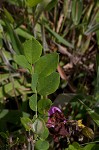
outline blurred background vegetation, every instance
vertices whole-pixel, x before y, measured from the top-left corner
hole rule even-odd
[[[26,149],[27,137],[28,136],[24,131],[24,129],[20,121],[20,117],[25,116],[30,116],[34,113],[30,110],[28,102],[28,97],[32,95],[31,84],[31,77],[27,69],[24,69],[16,64],[14,58],[14,54],[23,54],[22,48],[22,44],[26,39],[30,39],[33,35],[43,46],[43,54],[55,52],[59,53],[59,64],[56,70],[59,72],[61,79],[60,85],[57,91],[48,97],[53,101],[54,105],[58,105],[64,112],[67,118],[72,119],[82,119],[85,125],[92,128],[95,134],[94,141],[99,141],[99,131],[98,127],[92,120],[90,116],[85,109],[84,105],[83,105],[77,100],[80,100],[98,114],[99,114],[99,48],[99,4],[98,0],[94,1],[95,0],[33,0],[0,0],[0,67],[0,145],[2,150],[9,149]]]

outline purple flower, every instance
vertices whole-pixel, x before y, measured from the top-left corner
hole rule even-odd
[[[53,137],[55,142],[58,142],[61,136],[63,138],[69,135],[68,131],[67,130],[66,124],[67,122],[65,117],[62,111],[57,107],[54,107],[54,106],[50,108],[49,113],[48,111],[49,117],[46,125],[48,128],[50,133]]]
[[[58,107],[52,106],[49,111],[48,113],[49,115],[50,116],[56,112],[56,111],[61,112],[61,111]]]
[[[56,123],[55,124],[56,119],[55,121],[55,116],[52,116],[57,114],[55,113],[61,113],[61,110],[57,107],[53,106],[49,109],[48,114],[49,117],[47,123],[47,127],[49,127],[50,129],[50,127],[54,128]]]
[[[75,121],[77,120],[70,120],[66,119],[66,118],[63,112],[57,107],[52,106],[49,110],[48,113],[49,115],[48,120],[46,124],[46,125],[49,130],[50,135],[52,136],[55,143],[55,144],[57,143],[61,145],[62,140],[64,144],[64,142],[67,143],[68,143],[68,141],[72,142],[77,140],[77,142],[80,142],[80,137],[83,137],[84,139],[84,136],[88,138],[90,138],[90,137],[84,134],[83,130],[87,128],[82,124],[81,120]],[[92,131],[90,130],[89,132],[91,133]],[[81,143],[83,140],[82,138],[82,140]]]

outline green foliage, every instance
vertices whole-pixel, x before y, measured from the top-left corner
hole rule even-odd
[[[52,104],[52,101],[49,99],[42,99],[38,101],[38,112],[41,114],[46,114],[50,108]]]
[[[49,143],[47,141],[39,140],[36,142],[36,149],[39,150],[47,150],[49,147]]]
[[[50,94],[56,91],[56,90],[59,86],[60,78],[58,73],[56,72],[54,72],[48,76],[43,78],[43,77],[39,79],[38,83],[37,90],[39,94],[45,96]]]
[[[32,7],[36,6],[36,5],[42,1],[43,0],[26,0],[26,2],[27,6]]]
[[[45,124],[43,120],[39,118],[38,118],[36,119],[35,119],[34,123],[32,125],[33,130],[37,135],[42,136],[44,136],[42,135],[46,132],[44,132],[46,128]]]
[[[34,39],[30,39],[26,41],[25,41],[23,45],[24,49],[24,55],[17,55],[14,57],[16,62],[16,63],[29,70],[30,73],[32,78],[31,84],[32,92],[36,93],[32,95],[29,99],[29,105],[31,109],[32,110],[36,112],[36,115],[34,121],[33,121],[27,117],[20,118],[23,125],[27,131],[31,131],[35,132],[33,133],[42,138],[45,143],[46,146],[42,149],[48,149],[49,145],[47,141],[44,141],[47,138],[49,134],[47,127],[45,125],[44,120],[39,118],[37,115],[37,111],[41,114],[46,114],[48,110],[49,110],[52,103],[51,100],[47,99],[42,99],[37,102],[38,99],[37,94],[38,93],[41,95],[45,96],[50,94],[54,92],[58,88],[60,80],[59,75],[59,74],[55,72],[55,71],[57,67],[59,58],[57,53],[48,54],[44,56],[40,57],[42,50],[42,48],[40,44]],[[39,149],[39,145],[41,144],[43,144],[38,142],[39,140],[36,143],[36,148]],[[31,65],[34,64],[34,73],[31,69]]]
[[[26,131],[30,131],[31,130],[32,122],[28,117],[24,117],[20,119],[22,120],[21,121],[26,130]]]
[[[34,72],[38,74],[40,79],[41,78],[43,77],[43,78],[49,75],[55,71],[57,67],[59,58],[57,53],[53,53],[51,54],[47,54],[44,56],[43,56],[36,62]]]
[[[31,33],[28,33],[26,29],[20,28],[16,28],[15,30],[16,34],[17,34],[21,37],[27,39],[32,39],[33,37]]]
[[[93,112],[95,111],[91,109],[87,106],[81,101],[80,101],[84,106],[89,114],[98,126],[99,126],[99,115],[95,112]]]
[[[80,21],[82,15],[83,5],[83,1],[81,0],[73,0],[72,3],[72,19],[74,23],[74,25],[78,25]]]
[[[23,55],[16,55],[15,54],[14,59],[16,63],[24,68],[29,69],[30,72],[31,70],[31,66],[28,62],[25,56]]]
[[[85,146],[84,149],[85,150],[92,150],[94,148],[95,144],[89,144]]]
[[[90,35],[92,33],[97,31],[98,29],[99,31],[99,23],[96,24],[92,26],[88,28],[90,29],[87,29],[87,31],[85,31],[85,35]]]
[[[98,148],[99,148],[99,145],[98,145],[94,143],[93,144],[89,144],[84,147],[84,150],[94,150]]]
[[[24,146],[28,149],[35,149],[39,150],[56,149],[60,144],[61,149],[74,150],[92,150],[99,149],[99,145],[95,143],[95,139],[99,139],[97,127],[99,124],[99,113],[98,109],[99,101],[99,59],[98,55],[99,35],[99,1],[67,0],[5,0],[0,2],[0,54],[0,145],[2,150],[4,145],[4,149],[18,149],[19,145],[24,150]],[[82,119],[86,125],[86,127],[82,129],[82,133],[88,140],[85,139],[85,145],[82,141],[82,145],[76,142],[68,143],[72,141],[65,142],[65,148],[62,148],[61,136],[59,136],[59,142],[54,144],[53,138],[49,136],[49,131],[46,125],[49,118],[48,112],[52,104],[51,98],[53,101],[53,105],[58,105],[63,109],[67,119],[71,118],[71,120],[76,119]],[[67,92],[68,97],[60,97],[58,100],[57,95],[60,93],[64,93]],[[62,80],[60,81],[60,76],[67,81]],[[71,95],[73,95],[75,99],[71,100]],[[94,141],[93,143],[89,143],[89,139]],[[82,99],[80,104],[77,99]],[[23,131],[23,125],[24,127],[27,132]],[[9,141],[13,135],[12,142]],[[56,67],[60,64],[60,69]],[[94,130],[90,129],[91,125]],[[86,110],[89,115],[86,115]],[[59,73],[56,72],[56,68]],[[6,142],[8,147],[6,148]]]
[[[51,2],[47,5],[46,9],[47,11],[51,11],[52,8],[55,7],[55,6],[58,2],[58,0],[51,0]]]
[[[70,146],[66,149],[64,150],[96,150],[98,147],[99,149],[99,145],[98,145],[93,142],[94,143],[90,143],[85,146],[84,147],[79,145],[78,143],[74,142],[72,145],[68,145]]]
[[[12,23],[14,23],[14,20],[10,13],[7,11],[8,10],[4,8],[4,12],[8,20]]]
[[[37,94],[33,94],[29,99],[29,104],[30,108],[34,111],[37,111]]]
[[[70,43],[63,38],[61,37],[63,36],[61,36],[55,32],[51,30],[48,26],[45,26],[48,31],[57,39],[59,43],[60,43],[71,48],[75,48],[74,47],[72,43]]]
[[[38,81],[38,74],[37,73],[33,73],[32,75],[32,79],[31,86],[33,92],[36,93],[36,89]]]
[[[36,40],[33,38],[30,40],[25,41],[23,45],[24,49],[24,54],[27,59],[27,60],[30,64],[34,64],[40,57],[42,52],[42,47],[40,43]]]
[[[0,87],[0,99],[1,99],[6,96],[7,97],[11,96],[15,96],[14,90],[13,87],[14,84],[14,88],[15,88],[17,92],[16,91],[16,95],[19,95],[20,91],[22,93],[24,93],[24,89],[25,91],[26,87],[24,87],[24,84],[23,86],[20,80],[18,81],[19,80],[14,80],[14,83],[10,83],[12,82],[2,85],[2,87]],[[4,81],[6,79],[8,79],[8,75],[5,79],[4,77]],[[21,89],[21,91],[18,90]]]
[[[10,39],[11,39],[12,45],[14,49],[17,54],[23,54],[23,50],[22,52],[23,49],[22,45],[17,34],[15,32],[13,28],[9,23],[9,21],[5,18],[3,18],[4,21],[9,35]]]
[[[49,134],[49,131],[47,127],[45,127],[43,132],[42,133],[41,135],[40,133],[40,138],[44,140],[48,138]]]

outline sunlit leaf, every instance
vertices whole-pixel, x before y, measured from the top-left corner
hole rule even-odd
[[[43,56],[36,62],[34,72],[38,74],[39,74],[39,78],[45,77],[49,75],[56,70],[58,63],[59,57],[57,53],[53,53],[51,54],[47,54],[44,56]]]
[[[40,95],[45,95],[43,96],[48,95],[52,93],[55,92],[59,85],[60,81],[60,77],[58,73],[56,72],[54,72],[48,76],[43,78],[43,77],[39,79],[38,83],[37,90]]]
[[[32,125],[33,131],[37,134],[41,135],[43,133],[45,128],[45,124],[43,120],[39,118],[35,119],[34,123]]]
[[[6,8],[4,8],[4,12],[8,20],[12,23],[14,23],[14,20],[11,14],[10,14]]]
[[[48,112],[49,109],[52,104],[52,101],[49,99],[42,99],[38,101],[38,111],[39,113],[44,114],[47,112]]]
[[[90,143],[84,147],[84,150],[93,150],[91,149],[96,150],[94,149],[95,143],[91,144],[90,144]]]
[[[29,33],[28,32],[28,31],[22,28],[16,28],[15,31],[18,35],[26,39],[32,39],[34,37]]]
[[[54,31],[47,26],[45,24],[46,29],[60,42],[58,43],[61,43],[66,46],[71,48],[75,48],[74,47],[72,43],[70,43],[64,39],[64,38]]]
[[[26,0],[26,2],[27,6],[32,7],[36,6],[36,5],[42,1],[43,0]]]
[[[32,122],[28,117],[22,117],[21,120],[21,122],[27,131],[30,131],[31,130]]]
[[[37,94],[33,94],[29,99],[29,104],[30,108],[34,111],[37,111]]]
[[[36,39],[32,38],[33,39],[26,40],[23,45],[24,49],[24,54],[30,64],[34,64],[40,57],[42,52],[42,46],[41,45]]]
[[[47,127],[45,127],[43,132],[40,134],[40,138],[44,140],[48,137],[49,133],[49,131]]]
[[[28,62],[25,56],[23,55],[15,55],[14,58],[17,64],[23,67],[24,68],[29,69],[30,72],[31,70],[31,66]]]

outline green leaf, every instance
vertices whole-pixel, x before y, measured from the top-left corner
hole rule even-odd
[[[0,136],[4,138],[4,139],[8,139],[9,138],[7,134],[3,132],[0,132]]]
[[[18,37],[13,28],[9,23],[6,18],[3,18],[4,21],[7,28],[7,30],[11,40],[13,48],[17,54],[23,54],[23,48],[21,43]]]
[[[72,146],[73,144],[74,148],[79,149],[80,147],[79,143],[75,142],[73,142]]]
[[[88,35],[98,30],[99,30],[99,23],[96,24],[90,27],[89,28],[86,32],[85,30],[85,35]]]
[[[83,5],[83,1],[81,0],[73,0],[72,3],[72,19],[75,25],[78,25],[80,21],[82,14]]]
[[[27,131],[30,131],[31,129],[32,124],[33,124],[31,120],[27,117],[22,117],[21,120],[21,122]]]
[[[37,94],[33,94],[29,99],[29,104],[30,108],[34,111],[37,111]]]
[[[97,125],[99,126],[99,115],[95,112],[93,112],[95,111],[91,109],[87,106],[80,100],[79,99],[80,103],[82,103],[83,104],[89,114]]]
[[[14,59],[16,63],[24,68],[29,69],[30,72],[31,70],[31,66],[28,62],[25,56],[23,55],[16,55],[15,54]]]
[[[27,0],[26,2],[27,6],[32,7],[36,6],[36,5],[42,1],[43,0]]]
[[[59,58],[57,53],[53,53],[51,54],[47,54],[44,56],[43,56],[36,62],[34,72],[38,74],[39,74],[39,76],[40,78],[45,77],[49,75],[56,70],[58,63]]]
[[[84,150],[83,147],[80,146],[79,143],[75,142],[73,142],[71,146],[70,144],[69,147],[64,150]]]
[[[44,96],[47,95],[51,94],[51,93],[55,92],[59,85],[60,81],[60,77],[58,73],[56,72],[54,72],[48,76],[43,78],[43,77],[39,79],[38,83],[37,90],[39,94]]]
[[[35,119],[34,123],[32,125],[33,130],[36,134],[41,135],[44,131],[45,127],[45,123],[44,123],[43,119],[38,118],[36,119]]]
[[[1,132],[5,131],[3,132],[7,131],[7,124],[8,122],[14,125],[17,125],[18,128],[20,125],[20,119],[22,116],[25,117],[30,117],[28,116],[30,115],[25,112],[19,110],[15,110],[1,109],[0,112],[0,130]]]
[[[86,49],[87,51],[90,44],[91,38],[89,35],[89,38],[88,36],[86,40],[81,46],[80,52],[81,51],[83,53],[85,53]]]
[[[32,75],[32,80],[31,87],[33,92],[34,92],[35,94],[37,85],[38,81],[38,74],[34,73]]]
[[[35,146],[37,150],[48,150],[49,148],[49,143],[47,141],[39,140],[38,140],[35,145]]]
[[[33,37],[29,32],[28,34],[28,30],[24,29],[20,27],[21,28],[16,28],[15,31],[18,35],[26,39],[32,39]]]
[[[33,39],[27,40],[25,41],[23,45],[24,49],[24,55],[25,55],[27,59],[30,64],[34,64],[40,57],[42,52],[42,46],[41,45],[36,39],[32,38]]]
[[[41,114],[46,114],[46,111],[47,113],[52,104],[52,101],[49,99],[42,99],[38,101],[38,112]]]
[[[47,6],[45,10],[48,11],[50,11],[54,6],[55,8],[55,6],[58,2],[58,0],[51,0],[51,1]]]
[[[69,146],[68,150],[77,150],[73,145],[69,145]]]
[[[45,9],[51,0],[42,0],[40,4],[38,6],[36,10],[36,14],[35,12],[36,16],[35,14],[34,26],[37,24],[38,20],[40,17],[42,13]]]
[[[45,124],[44,120],[41,118],[36,118],[34,117],[33,121],[34,119],[34,123],[32,125],[32,129],[34,133],[35,131],[35,134],[39,135],[40,139],[41,139],[45,140],[48,136],[49,135],[49,131]]]
[[[40,138],[44,140],[47,139],[48,135],[49,135],[49,131],[47,127],[45,127],[43,132],[41,133]]]
[[[8,20],[12,23],[14,23],[14,20],[10,13],[9,13],[7,9],[4,8],[4,12]]]
[[[67,41],[61,36],[55,32],[46,25],[45,26],[46,28],[57,40],[64,45],[71,48],[74,48],[73,44],[68,42],[69,41]]]
[[[13,96],[15,96],[12,82],[8,83],[4,85],[3,84],[0,88],[0,98],[8,97]],[[19,88],[21,93],[23,89],[23,86],[20,84],[21,83],[17,81],[19,80],[14,80],[14,88],[18,90]],[[25,87],[24,88],[25,90]]]
[[[90,150],[94,149],[95,143],[93,144],[89,144],[84,147],[84,150]]]

